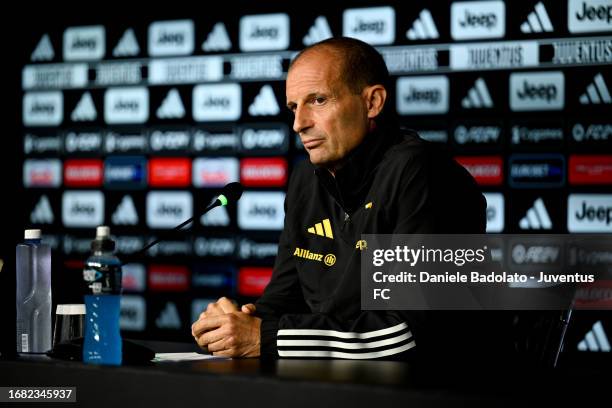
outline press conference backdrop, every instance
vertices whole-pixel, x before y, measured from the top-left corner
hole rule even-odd
[[[346,3],[294,9],[289,5],[260,9],[255,3],[243,8],[194,14],[174,9],[172,18],[92,18],[63,26],[38,24],[29,28],[28,59],[22,62],[23,216],[28,224],[41,227],[54,249],[56,300],[78,301],[82,266],[97,224],[111,225],[120,258],[127,259],[147,242],[205,207],[221,185],[239,180],[247,189],[237,205],[216,209],[124,269],[121,326],[132,336],[189,339],[189,325],[209,302],[224,294],[245,301],[259,296],[269,279],[283,221],[283,201],[291,168],[306,157],[285,106],[284,83],[290,58],[301,48],[332,36],[353,36],[376,46],[384,57],[395,82],[390,102],[400,115],[403,126],[418,130],[424,138],[448,145],[486,192],[489,233],[612,233],[612,35],[612,2],[608,0],[491,1]],[[568,347],[589,353],[610,351],[611,320],[606,313],[591,314]],[[305,231],[322,220],[304,220]]]

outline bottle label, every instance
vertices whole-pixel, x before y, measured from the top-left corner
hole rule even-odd
[[[86,264],[83,270],[83,278],[91,291],[90,293],[95,295],[104,294],[121,294],[121,265],[108,265],[96,263],[91,264]]]
[[[29,351],[29,343],[28,334],[25,334],[25,333],[21,335],[21,352],[28,353]]]

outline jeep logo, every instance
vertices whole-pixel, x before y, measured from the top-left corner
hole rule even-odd
[[[182,208],[178,206],[175,206],[163,204],[159,206],[157,210],[157,214],[161,216],[172,215],[170,216],[178,217],[182,216]]]
[[[582,2],[582,9],[578,11],[575,15],[578,20],[581,21],[587,20],[591,21],[600,20],[604,21],[609,24],[612,20],[612,5],[606,6],[602,5],[596,7],[594,6],[587,6],[587,2]]]
[[[129,101],[119,100],[115,103],[114,108],[116,110],[130,111],[134,112],[138,111],[139,107],[139,105],[137,101]]]
[[[71,208],[71,213],[74,215],[84,214],[90,216],[94,215],[95,211],[95,208],[91,205],[84,204],[74,203],[72,207]]]
[[[422,89],[416,88],[411,86],[409,89],[409,93],[404,97],[405,101],[409,103],[416,102],[425,102],[435,104],[439,102],[441,97],[441,93],[439,90],[432,88],[426,89],[428,88]]]
[[[225,108],[229,107],[231,101],[227,98],[219,97],[209,97],[204,100],[203,105],[203,106],[208,107],[221,107]]]
[[[250,35],[250,38],[266,38],[275,39],[279,36],[279,32],[277,27],[262,27],[256,26]]]
[[[459,21],[460,26],[465,27],[485,27],[489,29],[495,25],[497,21],[497,17],[494,13],[484,14],[471,14],[469,10],[465,10],[464,19]]]
[[[527,81],[523,81],[523,90],[518,90],[517,94],[520,99],[544,99],[548,102],[557,98],[557,88],[553,85],[535,85],[531,84]]]
[[[273,218],[276,214],[276,210],[274,207],[270,207],[254,205],[248,213],[251,216],[265,216],[271,218]]]
[[[71,45],[73,49],[85,49],[94,50],[96,47],[96,43],[95,39],[91,38],[83,38],[77,37],[73,40],[72,45]]]
[[[43,114],[47,114],[49,115],[53,114],[55,110],[55,106],[54,106],[50,104],[44,104],[36,102],[32,105],[31,109],[31,113]]]
[[[601,206],[587,205],[587,201],[582,201],[582,205],[580,209],[574,213],[577,220],[584,221],[588,221],[595,222],[593,221],[605,222],[606,226],[612,222],[612,206],[605,207]]]
[[[368,22],[362,21],[364,20],[359,19],[353,30],[354,33],[369,32],[373,32],[379,34],[384,32],[385,28],[385,22],[381,20],[376,21],[376,20]]]
[[[174,44],[181,45],[184,43],[185,39],[183,33],[162,32],[158,38],[158,43],[161,44]]]

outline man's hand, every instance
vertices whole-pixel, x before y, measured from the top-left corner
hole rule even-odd
[[[248,309],[249,313],[236,311],[224,314],[211,316],[205,316],[193,324],[192,328],[192,332],[199,346],[205,348],[215,356],[238,357],[258,357],[260,354],[260,333],[261,319],[250,315],[255,309],[254,305],[250,304],[242,307],[243,311]]]

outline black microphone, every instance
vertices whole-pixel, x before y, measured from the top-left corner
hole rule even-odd
[[[243,186],[238,182],[233,182],[224,186],[220,194],[204,209],[190,218],[170,230],[170,232],[181,230],[184,227],[214,208],[221,206],[225,206],[229,203],[237,202],[240,198],[243,192]],[[145,246],[140,250],[133,254],[134,259],[135,258],[144,253],[153,246],[164,240],[164,238],[158,238]],[[130,262],[124,262],[123,265]]]

